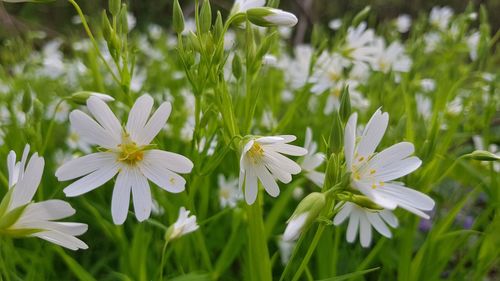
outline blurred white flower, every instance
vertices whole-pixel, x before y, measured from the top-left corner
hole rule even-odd
[[[258,189],[258,180],[261,182],[267,193],[273,197],[277,197],[280,192],[276,179],[284,183],[289,183],[294,175],[300,173],[301,169],[299,165],[281,154],[296,156],[303,156],[308,152],[303,148],[288,144],[297,138],[292,135],[282,135],[280,136],[274,136],[254,138],[248,141],[243,147],[240,161],[239,189],[244,191],[245,200],[249,205],[254,203],[257,197]]]
[[[446,6],[442,7],[436,7],[438,6],[434,7],[433,7],[430,13],[430,23],[435,26],[441,30],[446,30],[453,15],[453,11],[450,7]]]
[[[388,225],[394,228],[398,226],[398,221],[394,214],[390,211],[385,209],[381,210],[373,210],[362,207],[350,202],[346,202],[340,207],[341,202],[337,206],[341,208],[334,218],[333,221],[334,225],[340,225],[349,217],[349,221],[345,239],[350,243],[355,242],[358,231],[359,231],[359,236],[362,247],[369,247],[372,239],[372,227],[378,232],[387,238],[391,238],[392,234],[390,230],[387,226]]]
[[[333,30],[335,31],[339,29],[342,25],[342,19],[338,18],[332,20],[328,23],[328,27]]]
[[[61,123],[67,121],[69,112],[71,108],[70,107],[68,103],[64,101],[59,104],[59,101],[52,101],[54,102],[50,103],[47,109],[46,113],[45,118],[50,120],[54,115],[54,120],[59,123]]]
[[[434,79],[426,78],[427,79],[423,79],[420,81],[420,85],[423,91],[427,93],[432,92],[436,89],[436,83]]]
[[[375,40],[375,44],[376,50],[373,55],[368,61],[374,70],[384,72],[382,73],[387,73],[391,70],[395,72],[408,72],[411,67],[412,61],[409,56],[405,55],[405,50],[402,44],[396,41],[391,43],[386,49],[384,39],[380,38]]]
[[[196,221],[196,215],[189,216],[190,212],[183,207],[179,208],[179,216],[176,222],[171,226],[167,232],[167,240],[173,240],[195,231],[199,228],[199,226]]]
[[[376,153],[375,150],[379,144],[387,128],[389,117],[388,113],[382,113],[379,108],[373,115],[367,124],[361,136],[357,139],[356,135],[357,113],[353,113],[346,124],[344,140],[344,147],[347,171],[351,173],[351,183],[352,187],[358,190],[377,204],[390,210],[400,207],[424,218],[428,219],[430,217],[422,211],[431,211],[435,204],[433,199],[426,195],[418,191],[405,187],[402,183],[392,181],[410,173],[417,169],[421,164],[421,160],[415,156],[410,156],[414,151],[414,147],[412,143],[406,142],[402,142],[385,149],[381,153]]]
[[[278,247],[280,252],[280,257],[282,265],[286,265],[289,261],[296,243],[295,241],[286,241],[282,238],[284,237],[279,237],[278,243]]]
[[[238,178],[231,178],[227,179],[221,174],[218,175],[219,195],[219,201],[222,208],[228,207],[233,208],[237,205],[238,201],[242,199],[243,197],[241,192],[238,188]]]
[[[235,14],[241,12],[245,12],[249,9],[253,8],[262,7],[266,4],[266,0],[236,0],[234,3],[230,14]]]
[[[121,224],[125,221],[128,212],[131,192],[136,217],[140,222],[150,217],[152,201],[148,179],[164,190],[174,193],[182,192],[185,188],[186,180],[177,173],[188,173],[192,170],[193,164],[188,158],[178,154],[151,148],[150,143],[165,125],[171,111],[171,105],[167,102],[162,103],[152,116],[150,115],[154,101],[150,95],[143,95],[137,99],[129,114],[127,124],[124,128],[105,102],[96,97],[88,98],[87,105],[95,120],[85,113],[79,110],[74,110],[70,115],[71,126],[79,133],[84,140],[101,147],[103,151],[87,155],[73,160],[63,165],[56,171],[56,175],[60,181],[81,178],[64,189],[66,195],[72,197],[86,193],[102,185],[118,174],[113,192],[111,210],[114,223]]]
[[[429,53],[435,51],[437,47],[441,44],[442,40],[441,35],[436,32],[430,32],[424,34],[424,42],[425,47],[424,51],[427,53]]]
[[[346,40],[345,44],[342,48],[342,55],[349,59],[353,61],[358,61],[367,62],[371,59],[373,55],[376,50],[373,45],[376,38],[374,31],[371,29],[367,29],[367,26],[365,22],[361,22],[357,27],[349,27],[347,31]]]
[[[416,94],[415,99],[416,100],[417,112],[422,116],[424,120],[429,120],[432,114],[432,102],[430,98],[425,96],[421,94]]]
[[[312,136],[312,131],[308,126],[306,129],[304,148],[307,150],[307,154],[303,158],[300,163],[301,168],[304,170],[306,177],[319,187],[321,188],[324,182],[325,174],[314,170],[317,168],[323,163],[325,159],[325,155],[321,152],[317,152],[317,143],[313,141]]]
[[[412,20],[410,16],[406,14],[402,14],[398,16],[395,23],[396,23],[396,29],[401,33],[405,33],[409,31],[412,23]]]
[[[85,243],[76,237],[86,232],[88,228],[86,224],[69,222],[61,222],[55,221],[74,215],[75,211],[67,202],[53,199],[36,203],[32,201],[42,177],[44,166],[44,161],[43,157],[39,157],[37,153],[33,154],[28,161],[30,146],[26,145],[20,162],[16,162],[16,152],[10,151],[7,161],[9,176],[9,190],[2,200],[2,205],[7,208],[0,210],[0,220],[4,223],[8,220],[15,218],[10,224],[2,226],[1,233],[17,237],[28,236],[37,237],[72,250],[87,249],[88,247]]]
[[[294,56],[293,58],[286,56],[281,59],[279,63],[280,66],[284,71],[285,78],[292,91],[293,90],[299,89],[305,85],[309,76],[309,68],[311,63],[311,59],[313,52],[313,48],[309,45],[299,45],[294,47]]]
[[[477,31],[467,37],[467,45],[469,49],[469,55],[471,59],[471,60],[475,61],[477,58],[477,54],[480,37],[480,33]]]

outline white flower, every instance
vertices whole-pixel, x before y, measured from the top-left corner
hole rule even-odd
[[[362,207],[350,202],[346,202],[344,204],[336,215],[333,220],[334,225],[339,225],[349,218],[349,221],[346,236],[347,241],[351,243],[355,241],[359,229],[359,235],[361,244],[363,247],[367,247],[371,244],[372,236],[372,226],[378,232],[387,238],[391,238],[392,234],[390,230],[387,226],[388,225],[394,228],[398,226],[398,220],[391,211],[385,209],[381,210],[373,210]]]
[[[343,88],[344,83],[343,74],[344,69],[349,63],[346,59],[336,53],[330,55],[328,52],[323,52],[318,58],[315,65],[313,69],[313,74],[311,75],[310,82],[314,84],[310,91],[316,94],[320,94],[327,90],[333,91],[337,88]]]
[[[430,13],[430,23],[435,26],[439,28],[441,30],[446,30],[448,26],[452,16],[453,16],[453,11],[450,7],[444,6],[446,7],[439,7],[435,6],[437,7],[433,7]]]
[[[295,241],[285,241],[281,236],[278,241],[278,249],[279,247],[281,261],[283,265],[286,265],[289,261],[296,243]]]
[[[405,54],[404,48],[402,44],[398,42],[392,42],[386,49],[384,39],[380,38],[381,39],[375,40],[375,51],[372,57],[368,60],[371,66],[374,70],[384,72],[382,73],[387,73],[391,70],[397,72],[407,72],[410,70],[412,62],[410,58]]]
[[[426,78],[427,79],[423,79],[420,81],[420,85],[423,91],[428,93],[429,92],[433,92],[436,88],[436,83],[434,79]]]
[[[432,113],[432,102],[429,97],[427,97],[421,94],[416,94],[415,99],[418,113],[422,116],[424,120],[428,120],[431,117]]]
[[[70,115],[71,124],[75,131],[79,133],[83,139],[93,144],[100,146],[102,151],[84,156],[73,160],[63,165],[56,171],[56,175],[60,181],[81,178],[64,189],[65,194],[71,197],[80,195],[95,189],[108,181],[118,174],[113,192],[111,210],[114,223],[121,224],[125,221],[129,207],[130,193],[132,193],[134,209],[137,218],[140,222],[150,217],[152,201],[148,179],[164,190],[174,193],[182,192],[185,188],[186,180],[177,173],[190,173],[194,164],[184,156],[178,154],[151,148],[150,143],[166,123],[171,111],[171,103],[165,102],[150,116],[154,101],[150,95],[143,95],[137,99],[130,112],[127,124],[124,128],[105,102],[95,97],[88,98],[87,105],[95,120],[85,113],[79,110],[74,110]]]
[[[410,156],[414,151],[413,143],[403,142],[394,145],[386,149],[379,153],[374,152],[380,142],[387,128],[389,117],[387,113],[382,113],[380,109],[373,114],[358,141],[356,137],[356,133],[357,113],[351,115],[345,128],[345,134],[344,138],[346,165],[347,169],[351,174],[351,181],[352,187],[356,189],[380,206],[391,210],[400,207],[420,216],[427,219],[430,217],[422,211],[429,211],[433,209],[435,203],[430,197],[420,192],[406,187],[401,183],[392,181],[410,173],[417,169],[421,164],[421,160],[415,156]]]
[[[283,235],[283,240],[286,241],[293,241],[297,240],[300,235],[301,234],[306,222],[308,218],[308,212],[305,212],[301,214],[290,219]]]
[[[305,176],[309,179],[320,188],[322,187],[324,182],[325,174],[314,170],[319,167],[323,163],[325,159],[325,155],[323,153],[317,152],[317,143],[312,140],[312,131],[308,126],[306,129],[304,148],[307,150],[307,154],[303,158],[300,165],[305,172]]]
[[[371,29],[366,29],[367,26],[365,22],[363,22],[356,27],[349,27],[347,31],[346,40],[342,50],[342,54],[347,58],[354,61],[362,61],[367,62],[372,56],[375,50],[373,46],[375,38],[375,32]]]
[[[181,207],[179,211],[179,216],[176,222],[170,228],[167,233],[168,240],[172,240],[178,238],[187,234],[193,232],[199,228],[199,227],[196,221],[196,215],[189,216],[190,212],[183,207]]]
[[[424,34],[425,50],[423,50],[427,53],[433,52],[441,43],[442,39],[440,35],[436,32],[431,32]]]
[[[253,8],[262,7],[264,6],[266,1],[264,0],[236,0],[231,11],[231,14],[233,14],[241,12],[245,12],[249,9]]]
[[[404,33],[408,32],[411,26],[412,22],[411,18],[409,15],[405,14],[400,14],[396,20],[396,28],[400,33]]]
[[[240,191],[244,186],[245,201],[249,204],[253,204],[256,199],[258,191],[257,179],[259,179],[267,193],[273,197],[277,197],[280,192],[276,179],[284,183],[289,183],[292,179],[292,175],[300,173],[301,169],[299,165],[281,154],[281,153],[294,156],[303,156],[308,152],[303,148],[286,143],[294,141],[296,137],[292,135],[283,135],[277,136],[261,137],[252,139],[245,144],[241,156],[240,163],[239,186]]]
[[[238,201],[243,197],[240,190],[238,188],[238,179],[236,178],[227,179],[221,174],[218,175],[219,195],[219,201],[222,208],[228,207],[233,208],[237,205]]]
[[[44,167],[44,159],[35,153],[28,161],[29,145],[26,145],[20,162],[16,162],[16,152],[10,151],[7,161],[9,176],[9,192],[5,196],[1,204],[7,207],[0,214],[0,221],[5,222],[4,218],[9,215],[13,214],[21,208],[24,208],[17,219],[10,225],[5,226],[0,232],[8,235],[37,237],[72,250],[83,249],[89,248],[84,242],[75,237],[86,232],[88,228],[86,224],[69,222],[57,222],[56,220],[62,219],[72,215],[76,212],[68,203],[61,200],[54,199],[35,203],[32,200],[35,193],[41,180]]]
[[[50,103],[47,109],[45,117],[48,119],[52,118],[53,115],[54,117],[54,121],[55,121],[59,123],[64,122],[67,120],[68,114],[70,110],[70,107],[68,103],[64,101],[60,103],[56,101]]]
[[[335,31],[336,30],[340,29],[340,28],[342,25],[342,19],[337,18],[332,20],[328,23],[328,27],[333,30]]]
[[[479,42],[480,40],[480,33],[477,31],[468,36],[467,39],[467,45],[469,49],[469,55],[471,59],[471,60],[475,61],[477,58],[478,54],[477,54]]]
[[[294,59],[287,56],[280,60],[280,65],[284,72],[285,78],[288,86],[293,90],[299,89],[305,85],[309,76],[309,69],[311,62],[311,58],[313,53],[313,49],[308,45],[299,45],[294,48]]]

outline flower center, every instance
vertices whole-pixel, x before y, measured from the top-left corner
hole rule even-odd
[[[138,146],[135,142],[131,141],[129,136],[126,132],[125,134],[124,132],[123,143],[118,145],[119,152],[119,156],[118,160],[122,162],[124,162],[130,165],[133,165],[140,161],[142,161],[144,157],[144,147],[142,146]]]
[[[249,157],[255,162],[263,156],[264,152],[263,148],[262,147],[259,143],[255,142],[254,143],[248,152]]]

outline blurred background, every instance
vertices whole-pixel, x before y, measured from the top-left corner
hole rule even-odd
[[[298,28],[293,39],[294,43],[298,43],[308,40],[312,23],[320,22],[326,24],[334,18],[340,18],[358,12],[369,4],[373,11],[370,18],[370,23],[376,23],[396,18],[399,14],[408,14],[414,19],[424,14],[428,14],[433,6],[449,6],[456,12],[463,12],[470,3],[475,6],[484,5],[487,9],[492,27],[492,34],[495,34],[500,26],[500,18],[497,13],[500,9],[500,0],[450,0],[444,1],[430,0],[414,0],[410,1],[402,0],[353,0],[349,1],[335,0],[281,0],[280,7],[297,15],[300,19],[301,24]],[[84,30],[70,23],[75,20],[76,13],[67,1],[58,0],[47,4],[25,3],[5,3],[0,0],[0,41],[10,36],[21,35],[29,30],[40,30],[45,32],[49,38],[76,32],[80,32]],[[132,14],[137,20],[137,26],[139,30],[144,28],[150,23],[155,23],[165,28],[170,26],[172,1],[146,1],[139,1],[128,1]],[[107,5],[107,1],[97,0],[78,1],[85,14],[98,18],[101,12]],[[234,0],[212,0],[213,11],[218,10],[228,13],[232,6]],[[194,12],[194,0],[181,0],[181,4],[187,18]]]

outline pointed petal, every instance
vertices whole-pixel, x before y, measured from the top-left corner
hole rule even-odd
[[[273,197],[277,197],[279,195],[280,191],[279,187],[278,185],[273,177],[265,167],[261,165],[257,165],[259,166],[255,166],[256,172],[256,174],[260,180],[266,191],[269,195]]]
[[[376,148],[379,144],[387,128],[388,124],[389,116],[387,112],[382,113],[379,108],[373,115],[367,124],[357,147],[357,152],[360,157],[368,158],[372,154],[373,154]]]
[[[265,149],[271,149],[276,152],[289,155],[296,156],[302,156],[307,154],[307,150],[301,147],[293,145],[279,143],[281,144],[278,144],[264,145]]]
[[[134,209],[136,217],[139,222],[143,221],[149,218],[150,216],[152,205],[152,200],[150,188],[147,179],[136,169],[132,170],[132,175],[133,181],[132,190]]]
[[[186,180],[181,176],[171,171],[164,167],[157,165],[153,162],[149,161],[146,158],[139,166],[141,173],[161,188],[169,192],[178,193],[184,191],[185,189]]]
[[[146,145],[151,143],[151,142],[165,125],[169,116],[171,112],[171,104],[168,102],[163,102],[160,106],[151,117],[142,130],[140,134],[138,133],[137,139],[134,140],[140,145]]]
[[[145,94],[138,98],[135,102],[129,114],[128,119],[126,126],[126,130],[130,135],[133,140],[135,140],[139,137],[138,133],[139,134],[146,124],[151,112],[154,102],[153,98],[149,95]]]
[[[93,172],[102,167],[107,166],[113,165],[117,161],[116,158],[117,158],[116,154],[108,152],[99,152],[97,153],[90,154],[79,158],[73,159],[65,163],[60,167],[57,170],[55,174],[59,181],[64,181],[74,179],[88,174]]]
[[[72,250],[84,249],[88,249],[88,246],[82,241],[81,240],[70,235],[55,231],[45,231],[41,232],[38,232],[31,235],[45,240],[46,240],[50,242]]]
[[[108,181],[115,176],[118,171],[119,167],[119,163],[115,163],[107,166],[103,166],[97,170],[74,182],[63,190],[67,197],[74,197],[88,192],[102,185]]]
[[[94,120],[82,111],[78,110],[73,110],[70,114],[69,118],[73,129],[82,139],[90,143],[98,145],[105,148],[112,149],[116,148],[120,144],[120,140],[118,140],[102,127]]]
[[[353,203],[347,202],[342,206],[342,208],[336,215],[333,220],[333,224],[337,226],[344,222],[350,215],[353,207]]]
[[[11,200],[8,209],[8,211],[12,210],[18,207],[29,203],[32,199],[40,183],[41,178],[43,173],[44,165],[44,160],[41,156],[40,158],[36,152],[31,157],[27,165],[24,176],[20,180],[15,186],[13,191]]]
[[[244,188],[245,190],[245,198],[246,202],[250,205],[254,203],[257,197],[258,191],[257,181],[257,177],[254,172],[253,168],[249,167],[251,168],[247,168],[246,172]]]
[[[368,212],[367,210],[366,215],[368,220],[373,227],[382,235],[388,238],[392,238],[392,234],[390,230],[387,226],[382,220],[378,212]]]
[[[128,168],[123,168],[118,174],[113,191],[112,197],[111,208],[111,212],[114,224],[119,225],[123,224],[127,217],[130,201],[132,183],[132,179]]]
[[[177,173],[190,173],[193,167],[193,164],[190,159],[182,155],[170,152],[159,150],[149,150],[144,152],[144,159],[153,165],[158,165],[156,166],[163,167]]]
[[[115,141],[120,142],[122,135],[122,127],[119,121],[109,107],[104,101],[97,97],[91,96],[87,101],[87,106],[89,110],[95,118],[100,125],[108,132],[110,136],[112,136]]]
[[[348,171],[351,171],[352,164],[352,160],[354,156],[354,153],[356,141],[356,135],[357,117],[357,113],[353,113],[349,118],[345,128],[344,143],[344,151],[346,162],[346,164]]]

